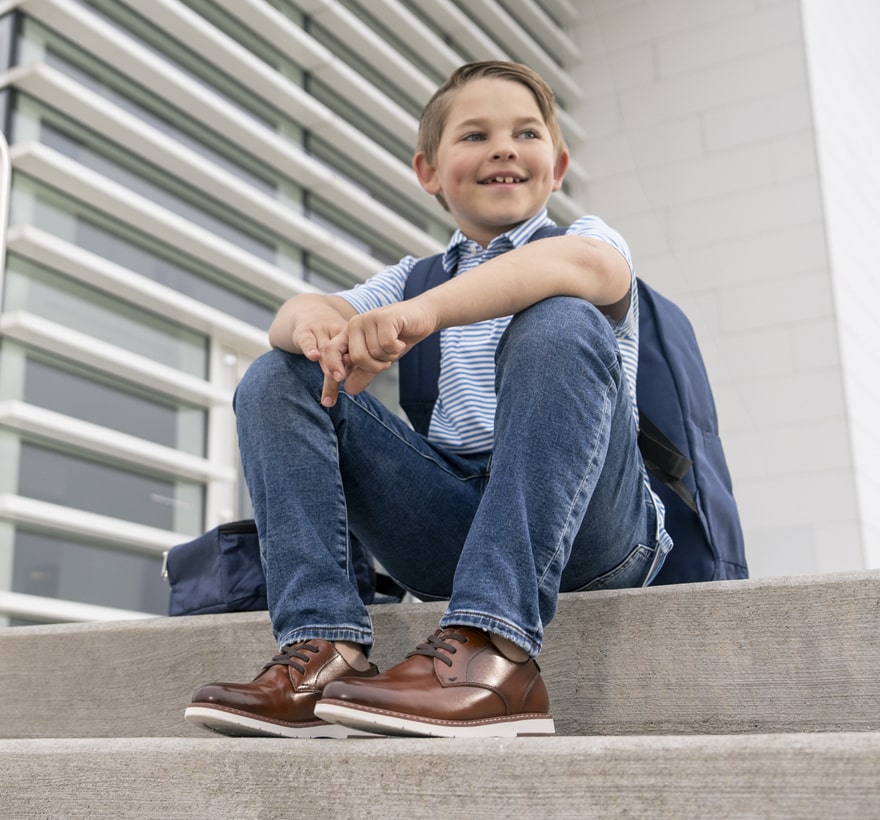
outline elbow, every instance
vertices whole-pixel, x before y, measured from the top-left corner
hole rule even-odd
[[[576,263],[580,270],[589,272],[594,297],[590,301],[598,305],[608,305],[617,303],[621,300],[628,298],[632,281],[632,272],[627,260],[618,250],[608,243],[591,237],[575,236],[571,238],[579,240],[576,247],[577,258]]]

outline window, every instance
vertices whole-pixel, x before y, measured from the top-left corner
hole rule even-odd
[[[195,535],[203,530],[204,487],[196,482],[135,472],[125,467],[99,462],[73,452],[65,452],[27,440],[20,443],[18,493],[23,496],[162,529]]]
[[[251,290],[222,273],[211,270],[197,260],[166,248],[122,223],[36,181],[17,175],[13,203],[25,212],[18,217],[13,209],[13,221],[28,222],[110,260],[263,329],[268,327],[277,305],[277,298]],[[51,122],[62,118],[20,96],[15,117],[14,137],[18,140],[37,135],[41,142],[243,249],[261,259],[278,264],[285,258],[284,267],[296,270],[298,253],[284,242],[276,242],[232,225],[228,218],[230,209],[212,200],[194,204],[191,192],[182,197],[145,176],[146,164],[105,142],[101,146],[107,153],[98,152],[80,140],[90,138],[89,132],[68,122],[62,127],[78,133],[76,138]],[[124,156],[125,161],[139,166],[138,174],[116,161]],[[178,182],[167,185],[179,192],[187,187]],[[90,135],[93,142],[102,143],[96,136]]]
[[[137,385],[106,376],[66,360],[59,359],[6,340],[0,343],[0,399],[18,399],[28,403],[201,457],[206,455],[206,411],[141,389]]]
[[[161,557],[134,553],[110,546],[105,547],[18,528],[14,534],[11,590],[19,593],[165,615],[168,610],[168,587],[161,575]]]
[[[106,342],[154,360],[200,378],[206,378],[208,365],[208,343],[206,337],[88,286],[65,278],[54,272],[10,254],[5,279],[4,310],[25,310]]]
[[[71,124],[63,128],[48,124],[44,118],[41,122],[39,141],[85,166],[122,185],[128,190],[141,195],[153,202],[231,242],[249,253],[270,262],[275,261],[276,251],[270,240],[261,239],[233,224],[227,218],[230,208],[217,202],[204,202],[193,204],[193,188],[182,183],[159,179],[156,169],[151,169],[145,162],[130,155],[125,156],[108,143],[92,138],[102,150],[95,150],[84,142],[89,137],[80,128]],[[138,166],[138,172],[130,170],[131,163]],[[78,132],[81,138],[72,136],[70,132]],[[238,221],[243,223],[247,220],[240,215]],[[217,216],[222,212],[224,217]]]
[[[413,224],[434,235],[439,231],[447,238],[453,230],[444,221],[430,195],[425,193],[423,198],[424,210],[415,208],[410,200],[395,195],[382,181],[356,165],[350,165],[343,168],[335,167],[335,171],[362,189],[369,191],[373,198]],[[310,153],[330,167],[340,164],[338,150],[318,136],[312,136],[309,141]],[[396,258],[403,256],[408,249],[401,249]]]
[[[116,105],[196,151],[219,166],[236,175],[252,186],[269,193],[276,189],[276,174],[253,156],[224,140],[222,136],[205,128],[182,111],[175,108],[96,59],[31,19],[26,19],[24,28],[26,52],[23,58],[39,60],[57,69]]]
[[[311,20],[308,30],[309,34],[345,62],[373,85],[415,116],[419,116],[422,107],[427,100],[414,100],[403,90],[395,86],[386,79],[385,75],[372,65],[370,61],[360,55],[325,25],[321,19]],[[362,10],[347,3],[349,12],[361,18],[369,28],[377,32],[385,41],[390,43],[399,51],[400,40],[383,28],[376,25],[368,18]],[[412,61],[416,67],[424,68],[423,60],[419,57]]]
[[[167,62],[174,65],[192,78],[226,98],[228,102],[241,109],[243,115],[255,117],[270,125],[275,124],[279,117],[279,113],[240,83],[237,77],[219,70],[216,66],[200,57],[185,41],[177,40],[167,34],[117,0],[88,0],[93,11],[104,20],[119,30],[122,36],[130,37]],[[90,70],[97,76],[103,78],[108,72],[107,68],[80,50],[79,46],[51,33],[47,42],[52,52],[75,64],[90,64]]]

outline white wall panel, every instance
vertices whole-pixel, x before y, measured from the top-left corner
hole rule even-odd
[[[722,431],[746,532],[747,552],[753,574],[793,574],[855,568],[872,563],[864,553],[859,491],[872,485],[854,466],[853,386],[844,379],[854,355],[836,341],[842,324],[855,328],[841,311],[837,266],[829,254],[828,185],[820,178],[816,158],[823,137],[820,119],[817,129],[799,3],[788,0],[779,3],[667,1],[621,3],[587,2],[579,39],[587,48],[579,71],[591,71],[588,96],[578,109],[587,136],[580,148],[592,178],[582,193],[595,213],[610,213],[632,245],[639,273],[681,303],[694,322],[715,389]],[[848,92],[838,86],[842,78],[823,75],[831,87],[854,101],[876,66],[847,77]],[[858,179],[867,156],[853,157],[839,181]],[[867,200],[863,193],[839,196],[841,215]],[[851,283],[870,268],[850,255],[846,279]],[[860,311],[877,302],[869,296],[879,286],[860,284]],[[837,135],[852,129],[852,111],[838,110]],[[866,147],[880,132],[880,122],[857,130]],[[861,354],[862,373],[878,371],[872,353]],[[861,117],[873,116],[880,106],[863,106]],[[876,351],[861,333],[859,350]],[[844,548],[835,539],[843,532],[850,539]],[[836,14],[816,0],[825,17]]]

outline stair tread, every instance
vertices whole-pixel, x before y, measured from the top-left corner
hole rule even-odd
[[[558,732],[563,735],[745,733],[880,730],[880,572],[850,573],[561,595],[557,617],[547,628],[541,663]],[[182,713],[195,687],[210,680],[249,680],[275,651],[266,612],[166,619],[162,618],[111,623],[24,627],[0,631],[0,737],[153,736],[196,736],[202,731],[183,722]],[[371,612],[378,641],[372,658],[385,669],[436,628],[444,603],[373,606]]]
[[[509,739],[417,740],[392,738],[296,741],[219,738],[173,738],[41,739],[0,741],[0,767],[4,772],[4,810],[14,817],[185,817],[240,818],[282,816],[296,807],[336,817],[498,817],[502,816],[605,817],[873,817],[880,799],[880,732],[787,734],[520,738]]]

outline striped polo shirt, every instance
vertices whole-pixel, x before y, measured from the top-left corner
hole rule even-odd
[[[495,407],[495,350],[512,317],[508,316],[441,330],[441,368],[438,396],[427,437],[432,442],[457,452],[468,454],[492,450]],[[485,262],[526,243],[538,228],[555,225],[544,210],[538,215],[493,239],[485,249],[456,230],[443,256],[443,267],[453,276],[459,276]],[[402,300],[407,277],[418,259],[408,256],[352,289],[335,294],[347,300],[359,313]],[[637,414],[635,394],[638,352],[638,294],[634,275],[630,309],[621,320],[611,324],[621,352],[623,368],[632,399],[633,412]],[[609,243],[622,254],[632,270],[629,248],[620,235],[596,216],[584,216],[567,228],[567,233],[587,236]]]

